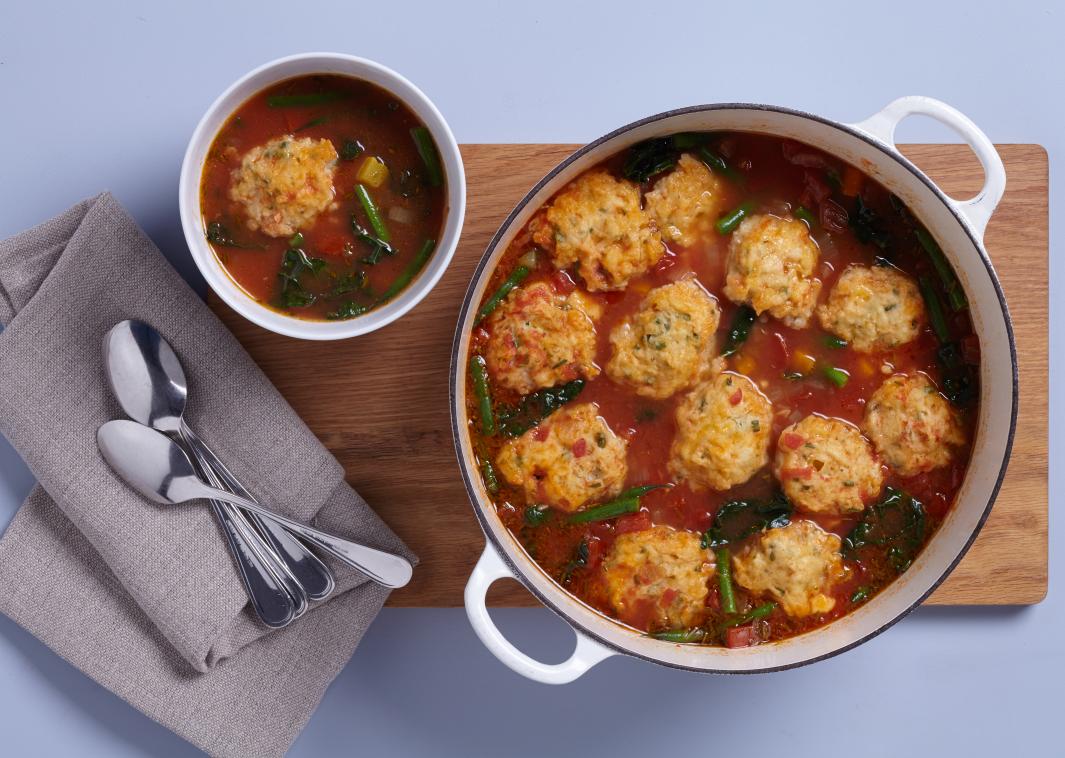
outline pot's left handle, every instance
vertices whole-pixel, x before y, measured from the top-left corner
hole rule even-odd
[[[1002,160],[990,139],[974,122],[958,110],[943,102],[926,96],[907,96],[895,100],[873,116],[861,122],[849,125],[869,134],[888,145],[894,152],[899,152],[894,141],[894,134],[899,123],[910,115],[926,115],[949,127],[965,140],[976,155],[982,166],[985,174],[985,185],[976,196],[966,201],[951,200],[952,205],[966,219],[982,240],[987,223],[1002,197],[1006,184],[1006,173]]]
[[[571,656],[564,662],[557,664],[546,664],[536,660],[522,652],[507,640],[491,619],[486,606],[486,595],[489,587],[500,578],[513,578],[513,574],[500,557],[492,545],[488,543],[465,588],[465,606],[471,625],[483,644],[503,663],[516,672],[530,679],[546,684],[564,684],[575,680],[599,662],[618,653],[576,631],[576,647]]]

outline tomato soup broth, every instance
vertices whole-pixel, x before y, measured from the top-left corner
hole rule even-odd
[[[739,348],[707,370],[734,372],[750,378],[773,406],[768,463],[742,483],[723,490],[692,486],[670,470],[670,450],[677,432],[677,410],[687,391],[660,399],[642,396],[602,372],[584,379],[578,395],[567,404],[594,403],[609,428],[627,442],[624,490],[645,485],[669,485],[644,493],[620,516],[574,523],[573,514],[543,506],[492,468],[509,439],[504,433],[485,434],[479,391],[471,374],[467,391],[470,431],[500,518],[538,564],[571,593],[611,617],[667,640],[736,646],[789,637],[832,621],[868,599],[904,571],[944,518],[965,475],[975,416],[973,363],[978,360],[978,345],[965,308],[951,309],[945,283],[924,244],[935,244],[907,210],[881,186],[845,164],[810,147],[752,133],[675,135],[674,150],[658,145],[668,164],[688,146],[716,175],[723,214],[716,228],[686,247],[669,240],[662,258],[620,290],[589,292],[572,266],[560,270],[533,239],[542,210],[514,240],[494,271],[486,292],[495,293],[520,264],[532,269],[517,288],[545,280],[556,293],[578,290],[602,311],[595,323],[595,364],[604,368],[612,356],[611,332],[636,313],[650,291],[694,276],[721,308],[713,354],[720,355],[747,305],[734,303],[723,294],[732,231],[720,232],[732,209],[803,220],[820,254],[814,274],[821,283],[819,302],[823,303],[849,265],[891,267],[931,288],[950,336],[925,323],[915,338],[892,349],[859,353],[812,318],[804,328],[792,327],[764,312],[756,316]],[[708,536],[723,505],[734,501],[781,501],[781,484],[771,465],[784,429],[814,413],[860,426],[870,397],[888,377],[899,374],[927,376],[941,390],[963,384],[951,407],[965,438],[946,465],[904,476],[877,458],[885,493],[898,490],[921,509],[921,532],[900,557],[894,540],[847,549],[848,536],[886,526],[869,522],[879,496],[855,513],[796,512],[792,503],[785,506],[791,520],[806,519],[843,541],[843,574],[823,590],[832,600],[832,608],[801,615],[786,614],[770,593],[723,586],[720,566],[711,580],[696,623],[663,625],[653,603],[630,603],[622,613],[603,574],[603,563],[619,536],[662,525],[699,535],[709,561],[722,560]],[[636,181],[644,200],[664,172],[633,176],[630,167],[643,144],[594,168]],[[490,401],[498,414],[521,405],[522,397],[487,374]],[[485,354],[494,322],[490,316],[474,327],[470,356]],[[769,529],[728,542],[733,557]],[[647,582],[661,581],[661,573],[650,572]],[[723,610],[722,592],[733,596]]]
[[[390,93],[367,82],[340,75],[312,75],[280,82],[251,97],[228,119],[212,143],[203,169],[201,195],[205,233],[225,271],[249,296],[264,305],[296,317],[315,320],[352,318],[393,298],[420,272],[439,238],[446,210],[446,182],[436,149],[426,128],[409,108]]]

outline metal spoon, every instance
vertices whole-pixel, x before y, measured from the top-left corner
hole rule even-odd
[[[252,501],[212,487],[202,482],[186,452],[165,434],[132,421],[114,420],[101,426],[97,434],[98,445],[104,457],[119,476],[146,497],[163,504],[175,504],[198,499],[216,499],[223,500],[283,525],[291,531],[357,569],[374,581],[386,587],[397,588],[408,584],[412,574],[412,565],[402,557],[361,545],[303,524],[275,513]]]
[[[249,499],[253,499],[250,494],[188,426],[183,417],[187,399],[187,381],[179,358],[162,335],[149,325],[138,321],[124,321],[115,325],[104,338],[105,365],[112,389],[126,413],[134,420],[163,432],[177,434],[192,453],[208,482],[218,488],[226,488]],[[278,559],[273,568],[282,572],[282,579],[294,596],[297,617],[307,609],[307,598],[322,600],[336,587],[332,573],[305,545],[279,525],[262,519],[252,514],[251,518]]]

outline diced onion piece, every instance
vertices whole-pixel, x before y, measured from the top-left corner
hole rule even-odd
[[[381,187],[388,178],[389,174],[388,168],[382,160],[375,156],[370,156],[365,159],[359,169],[356,179],[360,182],[375,188]]]
[[[519,264],[531,270],[537,269],[538,261],[536,249],[530,249],[517,260]]]
[[[408,208],[394,204],[388,211],[388,218],[403,224],[411,224],[416,220],[413,212]]]

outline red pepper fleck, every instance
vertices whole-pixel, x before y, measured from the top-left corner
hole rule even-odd
[[[532,435],[533,439],[537,441],[542,441],[546,440],[549,434],[549,428],[545,425],[540,425],[533,430]]]
[[[808,479],[812,477],[813,473],[813,467],[802,467],[800,468],[785,468],[781,470],[781,477],[788,479]]]
[[[555,291],[560,294],[567,295],[574,291],[576,287],[575,283],[566,271],[559,270],[551,275],[550,281]]]
[[[587,454],[588,450],[588,446],[586,440],[582,437],[574,442],[571,448],[572,453],[575,458],[580,458]]]
[[[729,400],[730,404],[734,406],[739,404],[742,400],[743,396],[742,389],[738,389],[730,396]]]
[[[802,436],[792,432],[783,433],[781,440],[785,446],[794,450],[800,448],[804,443],[804,439]]]

